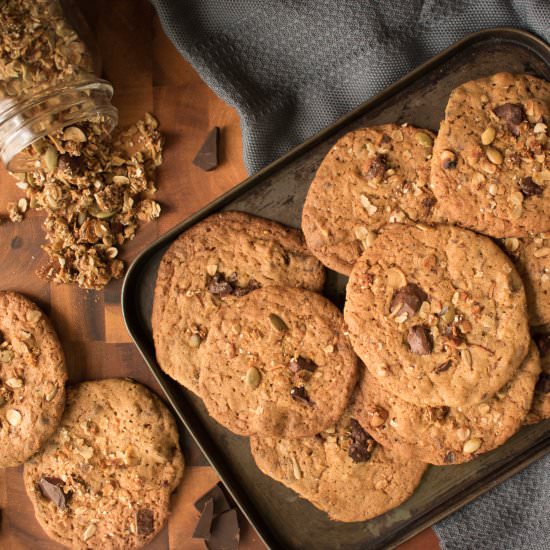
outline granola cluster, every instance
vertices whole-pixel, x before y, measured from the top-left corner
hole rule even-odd
[[[40,273],[48,279],[60,283],[75,283],[86,289],[101,289],[112,279],[121,278],[125,266],[118,257],[119,247],[134,237],[139,223],[157,218],[160,214],[160,205],[151,198],[156,191],[154,180],[155,168],[160,165],[162,158],[162,138],[155,118],[147,113],[144,119],[123,131],[117,131],[111,136],[105,130],[101,120],[85,122],[63,129],[36,142],[25,152],[34,158],[34,168],[24,173],[13,174],[18,178],[17,186],[25,191],[26,197],[8,206],[11,221],[20,221],[28,207],[46,212],[45,228],[47,244],[43,247],[50,259],[50,264]]]
[[[91,73],[93,69],[93,60],[85,44],[64,17],[58,0],[2,0],[0,4],[0,87],[0,99],[17,96],[28,89],[44,83],[52,85],[78,74]]]

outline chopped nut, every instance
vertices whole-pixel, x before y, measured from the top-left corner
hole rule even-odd
[[[12,350],[6,349],[8,350],[0,350],[0,363],[9,363],[13,360],[14,356],[14,352]]]
[[[533,129],[533,131],[535,134],[546,133],[547,129],[547,125],[541,122],[537,122],[539,123],[536,123]]]
[[[549,255],[550,255],[550,247],[544,247],[539,249],[538,249],[533,252],[534,257],[539,258],[545,257]]]
[[[215,276],[218,270],[218,265],[214,263],[207,265],[206,270],[208,274],[209,275],[213,277],[214,276]]]
[[[515,252],[519,249],[520,243],[519,239],[515,238],[506,238],[502,240],[507,250],[511,252]]]
[[[53,385],[53,387],[48,390],[45,396],[45,400],[48,402],[51,402],[54,398],[56,395],[58,391],[58,389],[57,385]]]
[[[386,276],[387,280],[387,286],[391,288],[398,288],[405,287],[406,283],[407,283],[405,274],[400,269],[395,267],[392,267],[387,270]]]
[[[467,454],[471,454],[476,452],[480,447],[482,442],[481,439],[477,438],[473,438],[465,442],[463,449],[463,453]]]
[[[464,441],[469,437],[471,433],[470,429],[464,427],[460,427],[456,432],[457,437],[460,441]]]
[[[18,410],[14,409],[8,409],[6,413],[6,418],[10,425],[15,426],[13,427],[17,426],[21,423],[22,419],[22,415],[21,414]]]
[[[369,424],[373,427],[379,427],[383,425],[386,421],[388,417],[388,412],[381,407],[377,406],[368,411],[367,416],[368,414]]]
[[[470,367],[471,367],[473,363],[472,358],[471,352],[467,349],[465,348],[460,350],[460,352],[461,358],[464,363]]]
[[[300,480],[302,477],[302,473],[298,463],[294,455],[290,455],[291,460],[292,464],[293,472],[295,479]]]
[[[6,381],[6,385],[13,389],[17,389],[23,387],[24,383],[22,379],[21,378],[17,378],[13,377],[15,378],[11,378]]]
[[[361,193],[360,197],[361,203],[363,207],[369,215],[372,215],[376,213],[378,209],[374,204],[372,204],[367,196]]]
[[[41,317],[41,313],[37,310],[32,309],[27,311],[26,315],[26,319],[29,323],[34,324],[35,324],[39,321]]]
[[[97,530],[96,526],[94,523],[90,523],[84,531],[82,537],[83,541],[87,541],[95,535]]]
[[[83,131],[77,126],[72,126],[67,128],[63,131],[62,138],[65,141],[73,141],[79,143],[87,142],[87,138]]]
[[[193,333],[189,339],[189,346],[193,348],[197,348],[201,345],[202,340],[199,334],[195,333]]]

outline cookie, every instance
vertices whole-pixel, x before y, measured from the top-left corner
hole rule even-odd
[[[534,335],[534,339],[540,352],[542,371],[536,385],[531,409],[526,420],[526,424],[533,424],[541,421],[550,418],[550,332],[547,328],[544,332]]]
[[[332,520],[345,522],[355,522],[370,519],[400,505],[412,495],[419,483],[426,468],[425,464],[413,459],[407,458],[377,444],[370,436],[359,421],[346,412],[336,426],[313,437],[293,439],[253,436],[250,440],[251,450],[257,465],[262,472],[290,488],[321,510],[326,512]]]
[[[168,516],[170,494],[178,486],[183,470],[183,458],[179,447],[177,427],[173,418],[159,398],[142,385],[126,379],[109,379],[82,383],[68,389],[66,409],[59,428],[40,453],[36,454],[24,467],[24,483],[40,525],[51,538],[64,545],[75,549],[118,548],[131,549],[143,547],[161,530]]]
[[[199,380],[200,392],[211,416],[228,429],[240,435],[258,434],[285,437],[297,437],[312,436],[336,422],[346,407],[357,377],[357,361],[347,337],[341,312],[328,300],[322,296],[302,289],[276,287],[264,287],[220,309],[211,320],[209,333],[205,343]]]
[[[352,413],[378,442],[385,447],[431,464],[440,465],[466,462],[503,444],[520,429],[531,406],[534,388],[540,373],[540,360],[536,346],[532,344],[528,355],[512,380],[505,385],[495,396],[479,404],[466,407],[422,407],[411,404],[383,389],[374,376],[367,372],[364,377]]]
[[[301,287],[317,291],[322,289],[325,277],[324,268],[307,249],[300,231],[285,227],[275,222],[239,212],[224,212],[208,217],[179,236],[163,256],[158,272],[153,304],[152,323],[157,360],[164,371],[191,391],[198,392],[199,356],[202,344],[208,333],[210,319],[222,304],[233,302],[253,289],[272,285]]]
[[[527,319],[525,294],[521,280],[508,257],[490,239],[456,227],[440,225],[432,228],[397,225],[385,230],[354,266],[348,285],[344,314],[354,349],[373,375],[386,390],[414,404],[433,406],[465,406],[488,399],[513,377],[527,353],[530,340]]]
[[[431,174],[432,188],[442,211],[449,221],[497,238],[526,236],[530,233],[550,231],[550,158],[546,127],[550,122],[550,83],[532,76],[523,74],[498,73],[492,76],[465,83],[452,91],[445,112],[445,116],[434,144]]]
[[[49,320],[33,302],[18,293],[0,291],[0,445],[2,449],[0,456],[0,468],[16,466],[23,463],[38,450],[56,429],[63,412],[65,401],[65,385],[67,378],[64,356],[59,340]]]
[[[387,223],[400,222],[428,221],[434,219],[435,198],[429,186],[430,161],[434,136],[430,131],[405,125],[388,124],[353,131],[340,139],[332,148],[322,162],[309,189],[303,209],[302,226],[308,247],[326,266],[348,276],[357,259],[376,237],[379,229]]]
[[[525,288],[530,325],[535,326],[550,323],[550,232],[522,238],[507,238],[502,241],[508,254],[512,259],[524,283]]]

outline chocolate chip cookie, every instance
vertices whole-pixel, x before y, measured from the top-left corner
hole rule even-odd
[[[378,230],[387,223],[398,222],[402,223],[433,220],[436,201],[429,185],[430,164],[434,135],[430,131],[406,125],[387,124],[353,131],[340,139],[332,148],[322,162],[311,185],[303,208],[302,227],[310,250],[327,266],[341,273],[348,275],[359,256],[376,238]]]
[[[18,293],[0,291],[0,447],[0,468],[15,466],[23,463],[39,449],[55,430],[61,418],[65,402],[65,385],[67,377],[63,352],[58,338],[49,320],[33,302]]]
[[[261,471],[292,489],[319,509],[327,512],[331,519],[344,522],[364,521],[382,514],[406,501],[416,489],[426,468],[420,461],[407,458],[377,444],[359,421],[346,412],[336,425],[312,437],[296,439],[288,439],[253,436],[250,440],[252,454]]]
[[[198,392],[199,365],[198,356],[209,329],[209,320],[222,304],[233,302],[254,289],[273,285],[301,287],[320,292],[324,283],[324,269],[320,263],[307,249],[300,231],[285,227],[275,222],[239,212],[221,212],[205,219],[178,237],[163,256],[158,272],[153,305],[152,322],[157,360],[164,371],[190,390]]]
[[[513,377],[526,355],[530,341],[527,319],[525,294],[521,280],[508,257],[490,239],[459,228],[441,225],[432,228],[398,225],[385,230],[355,265],[349,280],[344,314],[354,349],[372,374],[386,390],[416,405],[463,407],[488,399]]]
[[[178,486],[183,470],[183,458],[179,447],[177,427],[173,418],[161,401],[145,387],[127,379],[108,379],[99,381],[85,382],[68,389],[66,409],[59,428],[40,453],[36,454],[24,467],[24,479],[26,490],[33,504],[36,516],[41,526],[50,537],[63,545],[78,549],[117,548],[131,549],[143,547],[160,531],[168,516],[170,494]]]
[[[445,116],[434,144],[431,177],[433,190],[443,213],[450,221],[494,237],[520,237],[543,231],[550,231],[550,158],[547,126],[550,122],[550,83],[535,77],[523,74],[498,73],[492,76],[465,83],[452,91],[445,112]]]
[[[534,339],[537,345],[540,354],[542,370],[536,385],[531,409],[526,419],[526,423],[531,424],[550,418],[550,331],[547,327],[545,331],[534,335]]]
[[[365,374],[352,413],[378,442],[384,446],[431,464],[440,465],[466,462],[503,444],[520,429],[531,406],[534,388],[540,373],[540,360],[536,346],[532,344],[528,355],[514,377],[491,398],[478,404],[465,407],[422,407],[411,404],[383,389],[374,376],[369,373]]]
[[[526,294],[530,326],[536,326],[550,323],[550,232],[521,238],[507,238],[502,241],[506,250],[512,259],[524,283]]]
[[[329,300],[315,293],[301,289],[277,287],[264,287],[220,309],[211,319],[209,333],[205,342],[199,381],[200,392],[211,416],[231,431],[243,435],[258,434],[285,437],[297,437],[312,436],[336,422],[346,407],[357,377],[357,361],[345,332],[342,314]]]

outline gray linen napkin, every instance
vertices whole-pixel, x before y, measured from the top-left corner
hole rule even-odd
[[[550,0],[254,0],[151,0],[158,12],[165,31],[183,56],[189,60],[207,84],[225,101],[236,108],[241,118],[245,161],[249,171],[253,173],[326,126],[421,63],[470,32],[496,26],[517,26],[530,30],[550,42]],[[547,550],[550,546],[550,457],[547,457],[434,527],[444,549]]]

